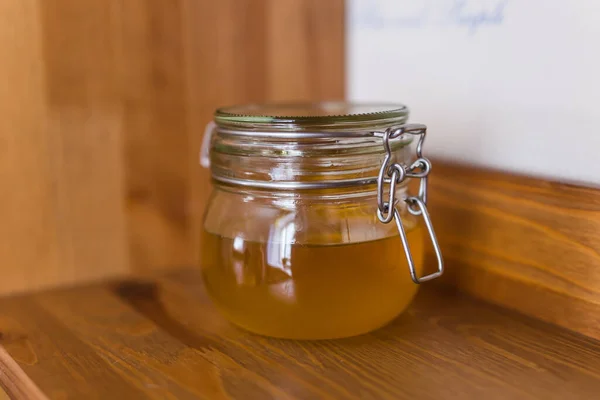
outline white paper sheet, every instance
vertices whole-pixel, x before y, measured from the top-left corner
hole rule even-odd
[[[600,0],[348,0],[348,79],[349,97],[354,100],[381,100],[402,102],[412,108],[411,121],[427,123],[429,130],[426,153],[444,158],[562,180],[600,184]]]

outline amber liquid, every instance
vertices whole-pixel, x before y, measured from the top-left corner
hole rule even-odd
[[[412,282],[401,242],[398,236],[373,241],[338,245],[302,245],[279,243],[261,243],[245,241],[241,238],[227,238],[205,232],[202,242],[202,269],[206,287],[215,304],[226,317],[236,324],[252,332],[275,337],[303,339],[324,339],[346,337],[368,332],[388,323],[406,308],[419,287]],[[421,229],[413,229],[407,233],[414,260],[420,273],[423,257],[423,239]]]

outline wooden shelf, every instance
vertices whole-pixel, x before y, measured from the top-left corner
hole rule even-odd
[[[428,286],[424,287],[408,311],[387,327],[368,335],[344,340],[305,342],[271,339],[249,334],[232,326],[220,317],[204,293],[199,274],[191,270],[180,270],[157,279],[108,283],[45,292],[0,300],[0,343],[5,350],[0,351],[0,382],[8,394],[16,398],[88,399],[95,398],[261,399],[274,398],[323,399],[368,398],[415,399],[466,398],[481,399],[538,398],[543,399],[596,398],[600,390],[600,342],[524,316]]]
[[[481,299],[566,328],[600,340],[600,260],[600,190],[505,173],[476,167],[436,162],[431,181],[429,208],[445,261],[446,271],[442,280],[450,286]]]

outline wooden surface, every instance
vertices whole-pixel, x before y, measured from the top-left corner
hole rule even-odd
[[[432,290],[432,286],[424,287],[409,310],[390,325],[371,334],[345,340],[304,342],[270,339],[249,334],[230,325],[219,316],[206,297],[199,275],[191,270],[179,270],[154,281],[130,281],[80,287],[0,300],[1,344],[18,365],[9,366],[8,374],[26,376],[50,399],[138,398],[207,399],[431,399],[450,398],[473,399],[595,399],[600,391],[600,342],[556,327],[466,298]],[[12,381],[7,382],[6,361],[0,368],[0,382],[10,394],[20,398]]]
[[[208,192],[208,176],[198,166],[198,152],[203,130],[216,106],[239,102],[277,100],[340,99],[344,94],[343,0],[150,0],[2,0],[0,4],[0,190],[0,294],[97,279],[197,261],[199,224]]]
[[[582,333],[600,339],[600,190],[550,182],[496,172],[436,163],[431,177],[430,211],[444,255],[447,267],[443,280],[461,290],[478,297]]]

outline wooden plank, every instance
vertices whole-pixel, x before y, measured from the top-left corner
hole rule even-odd
[[[337,0],[308,0],[304,1],[290,0],[268,1],[267,17],[268,31],[267,35],[268,53],[267,68],[268,74],[267,87],[269,100],[283,101],[296,100],[322,100],[341,99],[344,95],[345,70],[344,45],[344,2]]]
[[[122,3],[120,10],[121,49],[119,55],[124,114],[124,126],[127,133],[125,144],[125,154],[127,166],[127,202],[129,237],[132,265],[134,269],[151,269],[190,262],[192,251],[188,236],[190,222],[187,217],[189,187],[188,168],[189,134],[186,121],[187,110],[184,62],[184,50],[182,40],[182,1],[156,1],[135,0]]]
[[[2,277],[0,281],[0,293],[19,290],[29,287],[38,287],[49,281],[52,273],[58,270],[61,257],[54,215],[56,201],[52,183],[53,178],[49,139],[44,129],[45,110],[44,93],[44,71],[41,56],[41,34],[37,4],[34,0],[0,2],[0,73],[4,81],[0,88],[0,184],[2,188],[0,192],[0,254],[3,260]],[[36,267],[41,264],[46,266],[42,272]]]
[[[206,296],[198,271],[181,270],[154,281],[134,280],[55,291],[32,296],[0,300],[0,343],[29,378],[50,398],[183,398],[234,399],[291,398],[356,399],[370,398],[395,399],[481,398],[500,399],[534,399],[593,398],[600,390],[600,342],[545,323],[451,294],[424,288],[408,311],[391,324],[373,333],[354,338],[330,341],[298,341],[271,339],[254,335],[233,327],[218,314]]]
[[[150,398],[176,398],[180,399],[209,398],[202,392],[215,386],[211,374],[206,375],[198,374],[198,371],[211,371],[212,365],[196,354],[195,350],[187,347],[158,329],[153,322],[136,313],[104,288],[87,288],[66,293],[55,293],[37,297],[48,313],[68,324],[70,330],[84,343],[98,354],[110,367],[111,372],[120,376]],[[75,300],[80,298],[85,293],[86,298],[90,300],[86,306]]]
[[[109,362],[103,358],[101,354],[77,337],[70,328],[47,312],[30,296],[3,300],[0,313],[0,324],[2,336],[0,343],[34,383],[50,398],[104,399],[109,398],[116,393],[123,393],[124,398],[141,398],[143,393],[137,390],[111,368]]]
[[[0,183],[4,189],[0,194],[0,253],[3,260],[0,294],[94,279],[122,273],[126,268],[126,247],[124,242],[123,179],[121,133],[118,121],[120,110],[112,107],[115,92],[107,85],[106,70],[110,69],[110,39],[103,35],[110,30],[110,15],[95,2],[87,3],[61,1],[49,2],[10,0],[0,4],[0,73],[3,77],[0,93]]]
[[[444,281],[468,293],[483,299],[596,338],[600,338],[600,276],[596,273],[600,268],[600,190],[552,182],[464,166],[436,163],[431,182],[430,209],[447,264]]]
[[[50,141],[55,177],[54,185],[58,202],[55,216],[63,250],[61,268],[64,283],[82,282],[122,274],[127,271],[126,220],[123,206],[124,190],[124,176],[122,111],[119,88],[115,79],[117,42],[114,31],[118,21],[115,4],[98,0],[83,3],[71,0],[57,0],[52,2],[39,1],[43,43],[43,58],[46,81],[47,134]]]

